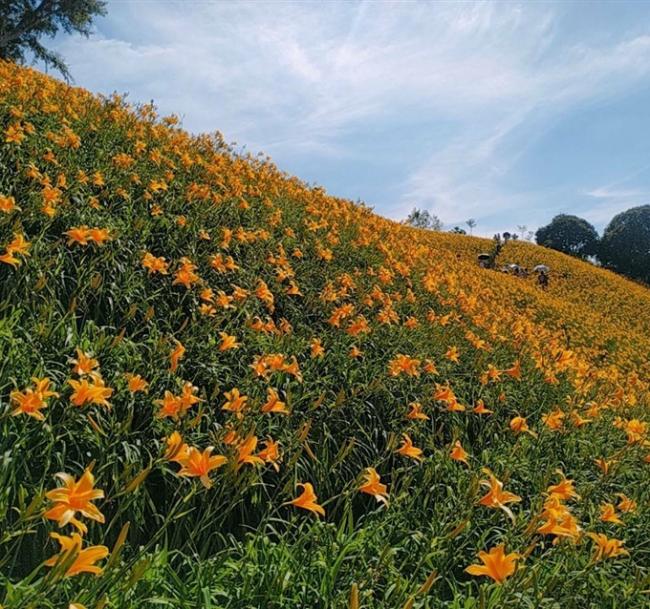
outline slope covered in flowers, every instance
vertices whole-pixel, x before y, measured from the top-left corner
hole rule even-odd
[[[101,99],[32,71],[4,63],[0,67],[0,605],[7,607],[312,607],[642,607],[648,604],[650,549],[648,406],[650,399],[650,291],[612,274],[539,247],[509,242],[499,261],[552,266],[550,288],[475,266],[475,255],[491,245],[483,240],[406,228],[281,173],[266,158],[237,155],[217,136],[192,137],[148,106],[130,108],[120,98]]]

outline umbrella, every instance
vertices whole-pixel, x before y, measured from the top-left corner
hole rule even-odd
[[[548,266],[540,264],[534,267],[534,272],[547,272],[550,270]]]

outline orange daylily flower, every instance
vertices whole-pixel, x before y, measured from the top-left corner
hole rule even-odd
[[[20,211],[20,208],[16,204],[14,196],[6,196],[0,195],[0,212],[6,213],[10,213],[13,211]]]
[[[156,257],[152,254],[150,252],[146,252],[143,257],[142,262],[142,266],[147,269],[149,274],[159,273],[164,275],[168,274],[168,266],[169,266],[164,257]]]
[[[363,354],[363,353],[357,346],[353,345],[350,349],[349,353],[349,357],[353,359],[355,359],[360,358]]]
[[[195,272],[197,267],[187,256],[180,259],[180,266],[175,273],[172,285],[183,285],[186,289],[190,289],[193,285],[199,281],[200,277]]]
[[[223,352],[231,349],[235,349],[241,345],[237,341],[235,336],[226,334],[225,332],[220,332],[221,342],[219,347],[219,351]]]
[[[323,357],[325,353],[325,350],[321,343],[321,339],[315,338],[310,342],[310,348],[311,358],[316,358]]]
[[[222,466],[227,462],[227,458],[222,455],[211,455],[215,447],[209,446],[202,452],[198,449],[190,446],[187,450],[187,454],[181,463],[182,467],[177,474],[181,476],[194,477],[198,477],[205,488],[210,488],[213,484],[209,476],[210,472]]]
[[[459,357],[460,353],[458,348],[455,346],[450,346],[445,354],[445,358],[454,363],[459,363]]]
[[[78,347],[76,350],[77,358],[69,360],[74,364],[73,373],[79,376],[83,376],[91,374],[99,365],[98,361],[82,351]]]
[[[178,431],[174,431],[170,436],[166,438],[166,448],[164,456],[164,460],[173,461],[182,464],[187,459],[189,452],[189,447],[183,440],[181,435]]]
[[[631,419],[625,423],[623,428],[627,436],[628,445],[642,442],[646,436],[648,427],[647,423],[643,422],[638,419]]]
[[[497,479],[495,475],[488,469],[483,469],[490,479],[480,481],[481,485],[489,489],[486,495],[481,498],[478,503],[489,508],[502,509],[510,518],[514,520],[514,516],[512,512],[506,505],[507,503],[520,502],[522,497],[507,491],[503,490],[503,483]]]
[[[569,510],[563,503],[561,498],[557,495],[550,495],[545,502],[543,511],[541,515],[543,522],[541,526],[537,528],[537,532],[546,535],[555,535],[553,543],[556,544],[561,538],[567,538],[575,542],[580,538],[581,530],[576,519]]]
[[[560,469],[555,471],[561,476],[561,480],[558,484],[549,486],[547,490],[550,496],[559,498],[560,500],[565,501],[571,499],[579,499],[580,497],[575,490],[573,480],[568,480]]]
[[[246,403],[248,399],[248,396],[242,395],[241,396],[238,388],[234,388],[230,391],[223,393],[226,398],[226,403],[222,406],[222,410],[233,412],[237,414],[242,412],[241,411],[246,407]]]
[[[164,397],[153,402],[161,407],[160,411],[155,415],[158,417],[171,417],[175,419],[184,416],[193,405],[202,401],[199,397],[195,395],[198,388],[194,386],[189,382],[185,382],[180,396],[173,395],[169,390],[165,391]]]
[[[57,521],[59,526],[63,527],[69,523],[74,525],[81,533],[87,533],[87,526],[76,518],[77,513],[100,523],[105,523],[105,517],[91,501],[104,498],[104,491],[94,488],[94,477],[88,467],[78,480],[66,473],[59,473],[55,476],[63,481],[63,486],[47,492],[44,496],[54,503],[53,507],[44,513],[45,518]]]
[[[409,420],[429,420],[429,418],[422,410],[422,404],[418,402],[414,402],[408,405],[410,409],[406,416]]]
[[[617,496],[620,500],[617,506],[618,509],[622,512],[628,513],[633,512],[637,509],[637,505],[636,501],[632,500],[622,493],[617,493],[616,497]]]
[[[176,371],[178,367],[179,362],[184,356],[186,350],[181,341],[175,340],[176,345],[173,351],[171,352],[169,357],[170,361],[170,370],[172,373]]]
[[[469,566],[464,570],[469,574],[477,576],[487,576],[494,580],[498,585],[502,583],[515,572],[517,567],[516,563],[520,556],[516,553],[505,554],[504,543],[492,548],[487,552],[481,551],[478,556],[483,564],[474,564]]]
[[[482,399],[478,399],[474,407],[473,412],[477,414],[483,414],[487,415],[493,413],[493,411],[486,408],[484,401]]]
[[[600,561],[606,558],[613,558],[624,555],[629,555],[629,553],[623,546],[624,542],[617,539],[609,538],[603,534],[588,532],[587,536],[591,538],[596,544],[596,549],[593,560],[596,562]]]
[[[286,503],[312,512],[325,517],[325,509],[317,503],[317,497],[311,483],[298,483],[298,486],[303,487],[303,492],[296,498]]]
[[[619,525],[624,525],[623,521],[620,519],[616,513],[615,506],[611,503],[606,502],[600,506],[600,519],[601,521]]]
[[[67,382],[74,390],[70,398],[72,404],[76,406],[82,406],[88,403],[102,405],[110,408],[110,404],[107,399],[113,394],[113,389],[106,387],[102,378],[94,375],[91,383],[85,378],[80,381],[71,379]]]
[[[528,433],[534,437],[538,436],[535,432],[530,429],[525,418],[520,416],[516,416],[509,422],[510,429],[517,434],[522,433]]]
[[[275,389],[269,388],[267,390],[267,399],[266,403],[262,406],[261,411],[263,413],[274,413],[289,414],[289,411],[286,406],[285,402],[281,401],[279,398],[278,392]]]
[[[550,429],[556,431],[562,429],[563,425],[563,420],[566,415],[562,410],[558,409],[550,413],[546,414],[541,417],[543,423]]]
[[[595,464],[599,467],[603,475],[607,476],[610,470],[611,466],[618,462],[615,460],[607,460],[603,458],[594,459]]]
[[[125,378],[127,379],[128,387],[129,392],[134,393],[141,392],[148,393],[149,383],[138,374],[125,373]]]
[[[392,376],[398,376],[401,374],[405,374],[409,376],[419,376],[420,372],[418,368],[420,364],[420,360],[411,357],[403,354],[398,354],[394,359],[389,362],[389,374]]]
[[[396,452],[401,455],[412,458],[416,460],[423,461],[422,450],[414,446],[408,434],[403,434],[403,442],[399,449],[398,448]]]
[[[450,453],[450,456],[452,460],[464,462],[465,464],[469,465],[468,460],[469,455],[463,448],[460,441],[456,440],[454,444]]]
[[[24,234],[19,233],[14,233],[13,241],[6,245],[4,254],[0,255],[0,262],[16,267],[20,265],[21,263],[20,259],[16,257],[16,255],[29,256],[28,250],[31,245],[31,243],[25,240]]]
[[[11,412],[12,416],[17,416],[21,414],[25,414],[41,421],[46,419],[40,411],[48,406],[47,399],[51,397],[59,397],[58,393],[50,390],[50,379],[46,377],[41,379],[32,376],[32,382],[35,388],[28,388],[23,391],[14,390],[10,394],[10,400],[15,404],[16,408]]]
[[[503,371],[504,373],[512,378],[519,380],[521,379],[521,364],[519,360],[516,360],[512,367]]]
[[[374,468],[368,466],[364,473],[364,483],[359,487],[359,491],[372,495],[379,502],[386,504],[388,503],[388,494],[386,485],[380,482],[380,476]]]
[[[84,549],[82,538],[78,533],[74,533],[69,537],[54,532],[49,535],[59,542],[61,549],[60,553],[48,559],[44,564],[49,567],[55,566],[60,560],[64,560],[73,555],[76,556],[73,563],[69,566],[65,574],[68,577],[83,573],[91,573],[97,575],[101,574],[102,568],[94,564],[108,556],[109,552],[108,548],[104,546],[90,546]]]
[[[85,225],[82,225],[77,227],[73,227],[64,233],[68,238],[67,244],[70,245],[77,244],[81,246],[85,246],[92,242],[96,243],[98,245],[102,245],[111,238],[108,229],[96,227],[92,228]]]
[[[237,448],[237,468],[245,464],[256,465],[262,465],[265,461],[258,455],[253,454],[257,447],[257,436],[251,435],[242,442],[241,442]]]
[[[278,473],[279,469],[279,461],[280,459],[279,444],[270,438],[264,441],[264,448],[256,455],[266,463],[270,463]]]

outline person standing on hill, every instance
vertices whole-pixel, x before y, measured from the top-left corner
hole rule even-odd
[[[544,290],[548,289],[549,282],[549,278],[546,272],[542,270],[538,275],[538,283],[540,287]]]

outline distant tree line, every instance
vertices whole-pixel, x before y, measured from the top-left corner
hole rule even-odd
[[[554,217],[550,224],[539,229],[536,233],[536,241],[540,245],[554,249],[579,258],[596,260],[605,267],[634,279],[650,283],[650,205],[642,205],[618,214],[612,219],[601,237],[590,223],[583,219],[573,215],[562,214]]]
[[[615,216],[600,237],[593,225],[586,220],[574,215],[562,214],[555,216],[549,224],[540,228],[534,233],[524,225],[517,226],[518,232],[505,232],[498,237],[505,241],[522,239],[531,240],[534,236],[537,244],[583,259],[591,260],[628,277],[650,284],[650,204],[630,209]],[[428,211],[414,208],[404,222],[415,227],[439,231],[443,230],[443,224],[438,217]],[[464,235],[468,233],[460,226],[453,226],[449,232]],[[477,222],[473,218],[464,222],[470,228],[470,235]]]

